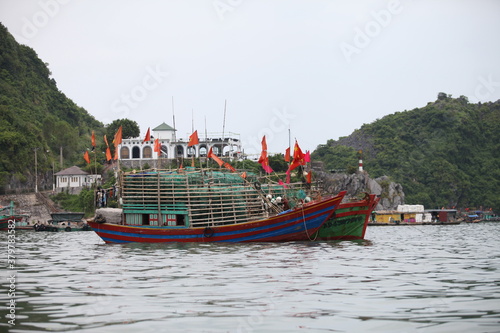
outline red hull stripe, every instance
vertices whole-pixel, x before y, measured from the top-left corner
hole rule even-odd
[[[210,227],[215,232],[208,238],[205,234],[205,228],[192,228],[188,229],[180,228],[150,227],[137,227],[89,222],[90,225],[105,242],[235,242],[270,241],[307,240],[332,215],[342,196],[338,196],[313,205],[305,206],[304,208],[280,214],[269,219],[226,226]]]

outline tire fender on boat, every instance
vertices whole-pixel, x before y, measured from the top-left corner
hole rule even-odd
[[[261,189],[261,185],[260,183],[256,181],[256,182],[253,183],[255,189],[260,191]]]
[[[72,230],[71,227],[67,226],[65,229],[66,232],[70,232]]]
[[[209,238],[213,236],[215,231],[214,230],[214,229],[210,227],[206,227],[204,230],[204,234],[202,235],[206,238]]]

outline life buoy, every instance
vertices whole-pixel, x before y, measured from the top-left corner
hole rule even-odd
[[[67,226],[65,229],[66,232],[70,232],[72,230],[71,227]]]
[[[255,189],[257,190],[261,190],[261,185],[260,183],[256,181],[256,182],[253,183]]]
[[[206,227],[204,230],[204,234],[202,235],[206,238],[209,238],[213,236],[215,231],[214,230],[214,229],[210,227]]]

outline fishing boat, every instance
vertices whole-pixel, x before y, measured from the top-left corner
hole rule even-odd
[[[8,206],[0,206],[0,230],[4,230],[8,229],[9,221],[13,221],[10,223],[14,223],[14,225],[22,221],[23,219],[26,215],[20,214],[15,214],[14,207],[14,203],[12,200]]]
[[[366,194],[365,198],[362,200],[351,202],[342,202],[327,222],[319,229],[317,239],[320,240],[357,240],[364,239],[367,226],[372,212],[379,202],[380,198],[373,194]]]
[[[186,168],[181,170],[155,170],[123,173],[120,182],[122,208],[119,210],[121,217],[116,221],[109,220],[96,211],[96,216],[87,222],[96,233],[107,243],[148,242],[276,242],[313,240],[317,231],[332,215],[344,196],[345,192],[329,197],[311,200],[299,185],[282,186],[278,184],[260,183],[256,175],[249,173],[225,172],[217,170]]]

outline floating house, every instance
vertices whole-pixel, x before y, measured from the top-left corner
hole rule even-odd
[[[382,223],[419,223],[423,222],[426,218],[423,205],[398,205],[397,210],[393,211],[373,211],[372,216],[373,222]]]
[[[241,142],[239,135],[231,132],[225,133],[209,133],[204,135],[199,132],[199,143],[193,146],[188,147],[189,140],[187,135],[186,138],[179,138],[176,134],[176,129],[165,123],[163,123],[152,129],[151,140],[146,142],[142,137],[123,139],[118,148],[120,162],[129,167],[141,167],[147,163],[150,167],[157,167],[159,160],[187,159],[194,157],[205,157],[211,147],[214,154],[220,157],[226,157],[232,160],[243,158],[243,152]],[[160,145],[160,153],[154,151],[154,141],[158,138]]]
[[[424,205],[398,205],[397,210],[393,211],[374,211],[372,214],[372,221],[381,224],[385,223],[390,224],[390,223],[397,224],[409,224],[413,223],[417,224],[438,223],[454,223],[457,219],[457,210],[453,209],[434,209],[424,210]]]
[[[431,209],[429,210],[425,210],[426,215],[427,217],[423,222],[443,223],[447,223],[456,222],[457,218],[457,210],[455,209]]]

